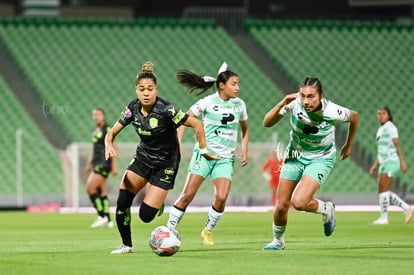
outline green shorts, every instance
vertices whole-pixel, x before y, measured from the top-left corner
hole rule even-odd
[[[398,160],[389,160],[385,162],[380,164],[379,167],[378,172],[379,174],[383,174],[383,173],[388,175],[388,177],[399,178],[403,177],[402,176],[402,173],[400,167],[400,161]]]
[[[280,178],[291,180],[299,182],[304,174],[305,175],[312,177],[319,185],[323,185],[330,173],[336,161],[336,155],[334,154],[333,156],[328,158],[310,159],[298,158],[300,159],[287,159],[283,164],[281,168],[281,173]]]
[[[203,157],[198,150],[193,152],[192,158],[188,169],[189,173],[201,176],[205,179],[210,175],[212,180],[219,178],[227,178],[232,180],[234,162],[234,158],[223,158],[219,160],[208,160]]]

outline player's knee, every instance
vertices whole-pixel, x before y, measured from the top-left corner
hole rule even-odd
[[[303,199],[293,197],[291,202],[293,207],[297,210],[299,211],[303,211],[307,209],[308,203],[308,202]]]
[[[140,207],[139,214],[140,219],[145,223],[148,223],[152,221],[155,217],[158,211],[158,209],[150,206],[144,202],[143,202]]]
[[[291,202],[289,201],[285,202],[281,202],[283,201],[278,200],[276,204],[275,212],[279,212],[277,213],[282,214],[288,211],[290,207]]]
[[[224,194],[218,193],[215,196],[215,204],[224,205],[225,205],[228,197],[228,194]]]

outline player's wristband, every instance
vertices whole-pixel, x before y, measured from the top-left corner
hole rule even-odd
[[[201,155],[205,154],[209,153],[208,152],[207,148],[203,148],[201,149],[200,147],[200,154],[203,154]]]

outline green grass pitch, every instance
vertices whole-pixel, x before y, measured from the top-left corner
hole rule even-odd
[[[262,247],[272,239],[271,229],[272,213],[226,213],[215,231],[215,246],[203,247],[199,235],[206,218],[206,213],[186,213],[178,229],[183,241],[180,251],[172,257],[159,257],[151,252],[148,245],[148,240],[151,230],[157,226],[165,224],[169,214],[165,214],[149,224],[143,224],[134,213],[132,226],[135,254],[111,255],[110,251],[120,245],[120,238],[116,228],[108,229],[90,229],[89,226],[96,217],[90,214],[71,214],[11,212],[0,212],[0,274],[148,274],[414,274],[414,226],[405,224],[403,214],[399,212],[390,212],[390,224],[386,226],[374,226],[369,223],[377,217],[378,213],[358,213],[340,212],[336,213],[337,229],[331,237],[324,237],[320,215],[291,211],[286,236],[286,249],[282,251],[263,251]]]

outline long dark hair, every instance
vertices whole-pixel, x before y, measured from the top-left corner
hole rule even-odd
[[[176,75],[177,81],[181,84],[188,88],[187,92],[191,94],[194,90],[201,89],[196,95],[200,95],[210,89],[215,83],[218,90],[219,88],[219,83],[225,83],[233,76],[238,76],[237,74],[231,71],[227,70],[222,72],[218,75],[216,79],[209,77],[205,77],[197,74],[188,70],[179,70]]]
[[[386,111],[389,117],[389,121],[393,122],[393,117],[390,109],[386,106],[382,106],[377,110],[382,110]]]

